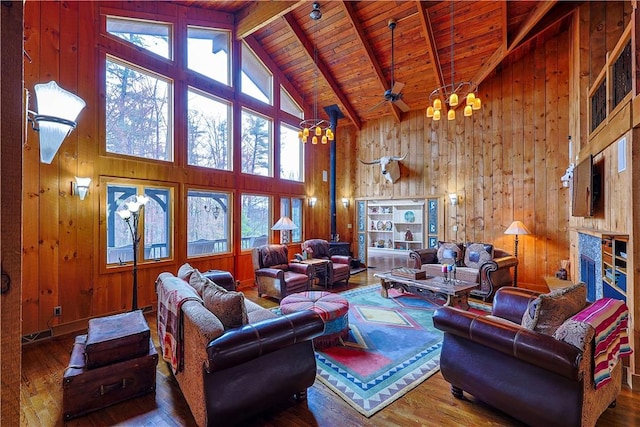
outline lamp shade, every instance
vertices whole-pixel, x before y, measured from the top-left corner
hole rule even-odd
[[[50,164],[62,143],[64,139],[76,125],[75,121],[77,117],[86,104],[81,98],[59,87],[54,80],[46,84],[39,84],[34,86],[38,108],[38,112],[34,119],[38,123],[40,136],[40,152],[41,162]]]
[[[513,221],[509,227],[505,230],[504,234],[513,235],[526,235],[531,234],[531,233],[524,224],[520,221]]]
[[[283,216],[273,225],[272,230],[293,230],[298,228],[298,226],[287,216]]]

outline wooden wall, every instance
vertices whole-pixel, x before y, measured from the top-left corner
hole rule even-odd
[[[23,68],[22,34],[23,14],[22,2],[3,2],[0,6],[0,66],[2,77],[0,84],[0,111],[2,119],[0,126],[0,169],[2,173],[2,179],[0,183],[0,221],[1,225],[0,246],[3,287],[9,281],[7,291],[2,293],[0,301],[0,419],[3,425],[20,425],[21,358],[21,281],[21,233],[18,225],[22,214],[22,207],[20,203],[22,190],[22,146],[24,134],[23,91],[21,85],[14,82],[21,81]]]
[[[542,44],[530,45],[530,52],[511,62],[507,62],[479,87],[483,107],[470,118],[463,117],[460,111],[455,121],[432,121],[419,110],[405,115],[400,125],[389,117],[365,124],[356,141],[356,157],[367,160],[385,155],[410,154],[401,165],[402,178],[392,186],[381,177],[378,166],[358,166],[356,173],[355,196],[368,199],[390,199],[440,197],[445,220],[440,239],[464,242],[487,242],[513,252],[513,237],[502,234],[514,219],[523,221],[533,234],[519,238],[519,281],[537,287],[543,286],[543,275],[553,275],[560,266],[560,260],[569,258],[568,229],[570,198],[568,189],[563,188],[560,179],[568,163],[569,64],[570,36],[568,30]],[[450,206],[447,194],[456,192],[460,198],[459,206]]]

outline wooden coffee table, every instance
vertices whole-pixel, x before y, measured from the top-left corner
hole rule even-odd
[[[395,288],[418,295],[423,295],[426,297],[438,296],[446,298],[445,306],[453,306],[461,308],[465,310],[469,310],[468,298],[470,291],[479,285],[476,283],[457,280],[446,283],[443,277],[439,277],[429,276],[425,279],[411,279],[391,274],[391,272],[375,273],[374,276],[381,280],[381,294],[384,298],[388,298],[388,289]]]

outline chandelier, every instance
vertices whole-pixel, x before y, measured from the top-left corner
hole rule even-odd
[[[314,64],[316,68],[315,73],[314,91],[313,118],[304,120],[300,122],[300,129],[298,133],[299,138],[303,143],[307,143],[309,137],[311,136],[312,144],[318,144],[319,138],[324,145],[329,141],[334,141],[334,134],[328,121],[323,119],[318,118],[318,110],[317,106],[318,94],[318,70],[317,65],[318,61],[317,38],[317,26],[318,22],[322,17],[322,13],[318,2],[314,2],[312,6],[313,8],[310,14],[310,18],[315,21],[314,28]]]
[[[454,50],[455,46],[454,37],[454,2],[450,2],[451,16],[451,83],[442,86],[432,91],[429,97],[429,101],[431,105],[427,108],[426,116],[436,121],[441,119],[441,112],[444,104],[448,105],[447,112],[447,120],[455,120],[456,116],[456,108],[459,104],[459,97],[462,97],[465,102],[465,106],[463,112],[464,116],[468,117],[473,115],[473,110],[481,110],[481,101],[477,94],[478,88],[477,84],[471,81],[458,82],[457,85],[454,81]]]

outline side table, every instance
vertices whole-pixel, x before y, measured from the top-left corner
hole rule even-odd
[[[297,261],[304,264],[311,265],[314,269],[315,277],[322,277],[324,287],[325,291],[328,287],[328,279],[329,273],[328,271],[329,261],[325,259],[310,258],[312,259]]]

